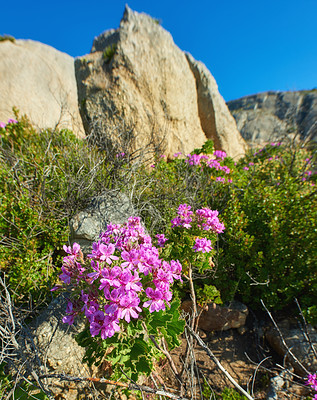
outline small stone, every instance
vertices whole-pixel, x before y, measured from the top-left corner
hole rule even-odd
[[[237,330],[240,335],[244,335],[248,330],[249,329],[245,326],[241,326],[237,328]]]

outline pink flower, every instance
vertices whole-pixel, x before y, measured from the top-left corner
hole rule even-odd
[[[309,374],[308,377],[307,384],[311,386],[313,389],[317,391],[317,375],[315,374]]]
[[[103,326],[102,324],[101,331],[101,337],[103,340],[112,337],[116,332],[120,331],[119,321],[117,317],[116,316],[112,316],[106,315],[104,319]]]
[[[81,256],[82,254],[80,246],[78,243],[74,242],[72,247],[64,245],[63,248],[65,252],[74,258]]]
[[[146,293],[147,297],[151,300],[146,301],[143,305],[143,307],[149,307],[150,314],[151,313],[155,311],[165,310],[165,304],[163,298],[163,294],[161,290],[155,289],[155,290],[150,287],[146,289]]]
[[[216,180],[218,182],[226,183],[225,182],[225,178],[221,177],[217,177]]]
[[[243,170],[247,170],[245,171],[249,170],[249,167],[245,167],[247,166],[243,167]]]
[[[193,247],[193,250],[196,252],[200,251],[204,253],[206,252],[210,252],[213,248],[211,246],[211,241],[205,238],[199,239],[200,238],[196,238],[195,243]]]
[[[129,291],[127,294],[122,297],[121,298],[119,302],[118,316],[119,320],[124,318],[129,324],[131,316],[133,318],[138,318],[138,315],[139,316],[137,312],[141,312],[142,310],[139,306],[140,300],[136,293],[134,292]]]
[[[221,158],[219,159],[224,160],[227,156],[226,152],[220,150],[216,150],[213,154],[216,158]]]
[[[0,122],[0,128],[5,128],[6,126],[6,124],[2,122]]]
[[[165,236],[164,234],[157,234],[156,237],[158,241],[158,246],[160,247],[164,247],[165,244],[168,240]]]
[[[188,229],[192,226],[190,224],[192,221],[191,215],[193,215],[193,212],[189,210],[191,210],[191,206],[186,204],[181,204],[178,209],[177,213],[179,216],[171,220],[172,228],[174,227],[181,226],[187,229]]]
[[[17,120],[13,119],[9,119],[8,122],[8,124],[16,124],[19,122]]]

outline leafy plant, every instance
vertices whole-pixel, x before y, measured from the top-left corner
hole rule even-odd
[[[162,355],[158,342],[164,339],[171,349],[179,344],[178,337],[183,331],[185,322],[179,319],[179,303],[176,298],[173,302],[171,287],[174,279],[181,280],[181,265],[178,260],[164,261],[159,258],[158,250],[152,245],[150,236],[146,235],[138,217],[130,217],[125,225],[109,224],[97,243],[93,243],[92,251],[85,262],[78,243],[71,247],[63,246],[68,255],[64,259],[60,279],[73,290],[66,311],[68,315],[63,318],[64,323],[73,324],[75,318],[84,314],[87,320],[87,328],[78,337],[78,343],[86,349],[84,360],[90,365],[99,365],[107,353],[107,360],[110,364],[112,375],[117,379],[122,378],[122,367],[125,375],[137,381],[139,374],[149,375],[153,367],[153,359]]]
[[[0,35],[0,42],[9,41],[13,42],[13,43],[15,42],[15,38],[13,36],[9,35]]]
[[[14,301],[19,303],[31,300],[36,304],[47,297],[56,277],[56,268],[61,262],[62,246],[68,239],[68,221],[71,216],[86,206],[92,197],[112,188],[124,185],[124,175],[127,170],[125,157],[116,157],[116,154],[104,154],[86,142],[78,139],[69,130],[36,132],[25,118],[19,121],[11,120],[6,124],[0,123],[0,216],[0,263],[1,271],[7,274]]]
[[[104,51],[103,54],[103,58],[107,64],[111,61],[117,49],[117,45],[116,44],[112,44],[108,46],[107,46]]]

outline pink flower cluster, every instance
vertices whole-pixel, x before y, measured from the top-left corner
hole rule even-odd
[[[199,252],[200,251],[204,253],[206,252],[210,252],[213,249],[211,245],[211,240],[209,240],[206,238],[196,238],[195,243],[193,247],[193,249],[195,252]]]
[[[187,229],[191,228],[192,217],[193,213],[191,210],[191,206],[186,204],[180,204],[177,212],[178,216],[175,218],[171,220],[172,228],[177,227],[183,227]]]
[[[313,390],[317,391],[317,375],[315,374],[309,374],[307,378],[307,383]],[[317,394],[315,394],[313,400],[317,400]]]
[[[3,123],[5,122],[0,122],[0,128],[4,128],[7,126],[5,125],[11,124],[17,124],[18,122],[18,121],[13,119],[9,119],[7,123],[8,124]]]
[[[171,220],[172,228],[177,227],[183,227],[187,229],[191,228],[191,223],[195,217],[195,222],[200,229],[207,230],[211,230],[215,233],[221,233],[225,230],[224,224],[220,223],[218,216],[219,214],[217,210],[212,210],[206,207],[201,209],[196,210],[195,216],[191,210],[191,206],[186,204],[181,204],[179,207],[177,212],[178,216]]]
[[[222,161],[228,156],[225,152],[220,150],[216,150],[213,154],[214,157],[203,154],[187,154],[185,161],[186,163],[192,166],[196,166],[201,167],[206,166],[217,171],[221,171],[228,175],[231,171],[229,167],[225,165],[221,165],[221,161]],[[224,184],[226,183],[232,183],[232,180],[219,176],[215,178],[215,182],[220,182]]]
[[[217,158],[221,158],[219,159],[224,160],[227,156],[227,155],[225,151],[217,150],[212,154]]]
[[[199,209],[196,211],[196,215],[197,221],[198,226],[204,230],[211,230],[216,233],[223,233],[224,229],[225,229],[224,224],[220,223],[219,219],[218,218],[219,212],[216,210],[212,210],[208,208],[204,207],[206,208]]]
[[[210,168],[214,168],[218,171],[222,171],[226,173],[224,174],[228,174],[231,172],[229,167],[220,164],[219,159],[222,160],[226,157],[226,153],[221,151],[215,151],[214,154],[218,159],[217,159],[210,158],[210,156],[202,154],[188,154],[186,160],[184,161],[190,165],[202,166],[202,162]]]
[[[134,318],[139,318],[142,308],[148,308],[151,313],[155,311],[164,310],[172,298],[171,286],[175,280],[181,280],[182,266],[178,260],[164,261],[159,258],[158,249],[152,245],[151,237],[146,235],[138,217],[130,217],[125,225],[109,224],[106,231],[100,235],[100,241],[93,243],[91,254],[87,256],[90,261],[90,267],[83,267],[83,256],[79,245],[75,243],[72,248],[64,245],[64,249],[68,254],[63,260],[62,273],[59,277],[67,285],[71,285],[74,289],[72,298],[68,303],[66,311],[68,315],[62,319],[64,323],[72,324],[77,315],[84,314],[89,322],[91,335],[96,336],[100,333],[102,340],[112,336],[122,328],[123,319],[128,323]],[[166,238],[160,237],[161,244]]]

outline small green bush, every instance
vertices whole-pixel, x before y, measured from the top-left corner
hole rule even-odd
[[[106,47],[103,53],[103,58],[107,64],[111,61],[117,49],[117,45],[115,44],[113,44]]]
[[[3,35],[1,36],[0,37],[0,42],[9,41],[13,42],[13,43],[15,42],[15,38],[9,35]]]
[[[228,228],[224,234],[221,246],[223,251],[219,261],[218,285],[224,290],[228,287],[235,289],[243,301],[257,307],[261,298],[272,309],[279,309],[291,304],[296,296],[306,310],[317,302],[316,290],[317,286],[316,252],[317,212],[314,166],[314,159],[311,152],[298,146],[292,147],[270,145],[255,154],[249,154],[238,163],[234,177],[235,187],[231,194],[231,199],[223,214],[223,219]]]

